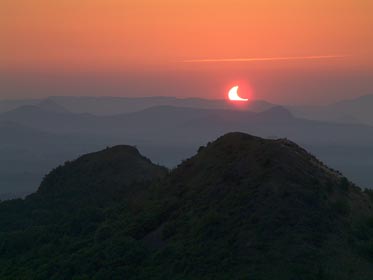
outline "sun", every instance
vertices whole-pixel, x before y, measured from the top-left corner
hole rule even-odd
[[[246,102],[249,100],[247,98],[243,98],[238,95],[238,90],[239,86],[235,86],[233,87],[229,90],[228,95],[229,100],[233,101]]]

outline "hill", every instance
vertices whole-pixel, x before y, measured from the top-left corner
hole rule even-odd
[[[11,121],[0,121],[0,195],[4,199],[11,196],[5,194],[11,194],[15,197],[22,197],[35,191],[42,180],[43,176],[54,167],[62,163],[67,160],[89,152],[93,150],[101,149],[109,145],[114,145],[124,141],[121,141],[98,135],[93,136],[85,134],[72,133],[58,134],[34,128]]]
[[[286,106],[295,116],[315,120],[336,122],[339,123],[358,123],[362,124],[373,125],[373,114],[371,109],[373,105],[373,95],[365,95],[355,98],[351,99],[343,100],[330,104],[322,106]]]
[[[366,95],[353,99],[340,101],[329,106],[331,110],[344,113],[354,117],[356,119],[363,123],[373,125],[373,114],[371,109],[373,104],[373,95]]]
[[[364,187],[371,187],[371,177],[373,146],[373,127],[359,124],[340,124],[317,121],[312,121],[296,117],[283,107],[273,107],[265,111],[257,112],[238,110],[204,109],[168,106],[159,106],[132,113],[108,116],[97,116],[86,114],[79,114],[58,110],[45,110],[37,106],[25,106],[0,115],[0,122],[11,122],[56,136],[54,137],[39,137],[40,141],[34,136],[19,137],[19,133],[7,130],[0,125],[0,135],[6,135],[14,148],[7,151],[9,158],[17,158],[20,150],[32,150],[35,155],[34,159],[47,158],[52,162],[46,167],[51,168],[69,158],[97,149],[122,143],[136,144],[145,155],[155,161],[173,168],[180,160],[191,156],[199,146],[208,141],[230,131],[240,131],[264,137],[278,138],[287,137],[305,146],[315,154],[330,165],[341,170],[355,182]],[[13,176],[8,172],[3,177],[0,173],[0,181],[6,182],[0,188],[2,192],[12,192],[13,181],[18,181],[17,175]],[[51,159],[49,151],[44,151],[49,147],[57,146],[52,151],[63,155]],[[77,152],[63,154],[66,149],[75,146]],[[30,167],[39,165],[30,158]],[[22,162],[13,161],[15,166],[23,166]],[[33,181],[41,181],[40,171],[38,176]],[[23,139],[36,139],[29,143]],[[65,141],[69,141],[70,145],[64,145]],[[57,142],[51,139],[57,137]],[[25,168],[24,172],[31,172]]]
[[[46,111],[36,106],[24,106],[0,115],[0,121],[7,122],[14,122],[37,129],[55,133],[73,133],[130,137],[134,139],[141,139],[155,142],[159,141],[168,142],[172,139],[176,142],[185,139],[192,138],[205,141],[222,134],[234,130],[255,134],[265,137],[274,134],[281,137],[288,137],[302,142],[313,143],[333,144],[337,143],[343,145],[347,144],[352,145],[371,143],[373,138],[373,127],[367,125],[353,124],[340,124],[303,119],[295,117],[285,108],[277,106],[261,112],[255,112],[235,110],[207,109],[167,106],[156,106],[138,112],[108,116],[96,116],[87,114],[61,113],[50,111]],[[199,137],[189,137],[195,134]]]
[[[184,161],[167,175],[167,171],[144,158],[132,147],[125,146],[112,148],[85,156],[56,169],[47,175],[38,192],[22,200],[4,202],[0,204],[0,279],[128,279],[371,279],[373,275],[372,261],[373,223],[373,200],[371,192],[364,192],[350,182],[338,172],[331,169],[297,145],[287,139],[267,140],[242,133],[229,133],[199,149],[196,155]]]
[[[145,182],[153,181],[158,178],[164,177],[167,172],[166,168],[152,164],[150,160],[142,156],[135,147],[122,145],[106,149],[102,151],[85,155],[72,162],[67,162],[62,166],[56,168],[45,177],[38,190],[33,196],[41,197],[43,199],[69,199],[70,202],[74,200],[80,204],[88,199],[90,203],[96,204],[108,201],[110,202],[119,198],[129,192],[139,190],[130,190],[132,186],[138,187]]]
[[[20,197],[35,191],[37,186],[40,182],[44,174],[50,170],[52,166],[56,166],[62,160],[68,159],[74,153],[66,152],[69,149],[73,149],[70,141],[75,139],[66,136],[64,140],[59,136],[12,122],[4,122],[0,121],[0,196],[4,199],[15,197]],[[60,154],[66,153],[66,158]],[[70,143],[66,150],[66,143]]]
[[[36,105],[42,101],[41,99],[10,99],[6,100],[0,100],[0,113],[2,113],[13,110],[19,107],[27,105]]]
[[[43,110],[48,111],[59,113],[69,113],[69,111],[67,109],[53,101],[52,99],[48,98],[41,101],[41,102],[37,104],[37,108],[38,107]]]
[[[51,100],[76,113],[88,113],[98,115],[111,115],[135,112],[144,110],[156,106],[166,106],[183,107],[203,109],[233,109],[234,107],[229,103],[222,99],[185,98],[180,98],[164,96],[138,97],[83,97],[61,96],[56,96],[48,98]],[[269,109],[275,105],[268,102],[260,100],[254,100],[242,108],[242,110],[248,110],[257,112]]]
[[[180,265],[193,271],[193,267],[197,267],[203,271],[209,271],[211,279],[303,279],[368,279],[373,272],[372,259],[359,256],[357,252],[362,240],[371,233],[372,201],[338,172],[330,169],[303,149],[288,140],[266,140],[240,133],[231,133],[202,148],[197,155],[181,164],[171,175],[163,187],[163,192],[169,195],[168,200],[177,200],[176,210],[161,225],[166,241],[172,243],[171,248],[183,248],[181,255],[169,248],[177,261],[172,263],[176,266]],[[196,273],[191,279],[204,279]],[[366,220],[366,228],[359,223]],[[208,266],[217,263],[222,267]],[[165,256],[165,261],[173,262]]]

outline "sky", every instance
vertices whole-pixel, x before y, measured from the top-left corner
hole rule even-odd
[[[125,96],[168,95],[183,97],[194,96],[206,98],[222,98],[227,87],[241,81],[250,82],[255,99],[264,99],[279,103],[321,103],[366,94],[373,93],[372,77],[373,69],[373,20],[373,0],[315,0],[311,1],[289,0],[236,0],[224,1],[190,0],[186,1],[150,0],[0,0],[0,98],[28,98],[51,95],[121,95]]]

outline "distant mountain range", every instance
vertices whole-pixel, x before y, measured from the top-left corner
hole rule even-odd
[[[196,142],[205,141],[222,133],[233,130],[250,132],[263,136],[288,137],[298,141],[311,143],[350,144],[370,144],[373,140],[373,127],[360,124],[342,124],[329,122],[313,121],[294,117],[290,111],[280,106],[276,106],[261,112],[242,111],[238,110],[208,109],[166,106],[152,107],[138,112],[107,116],[99,116],[88,114],[82,114],[48,111],[38,106],[23,106],[8,112],[0,114],[0,122],[13,122],[36,129],[56,133],[73,133],[118,136],[136,139],[143,139],[169,141]]]
[[[197,153],[170,171],[143,157],[135,147],[123,145],[88,154],[53,169],[43,180],[38,191],[23,200],[14,200],[0,203],[0,279],[60,279],[123,279],[191,279],[195,280],[212,279],[316,279],[369,280],[373,278],[372,253],[373,231],[373,191],[363,191],[338,172],[330,168],[296,144],[286,139],[269,140],[241,133],[229,133],[200,147]]]
[[[22,106],[35,106],[49,111],[62,112],[66,110],[75,113],[86,113],[96,115],[114,115],[135,112],[147,109],[156,106],[168,106],[183,107],[205,109],[233,109],[248,110],[256,112],[266,110],[274,106],[274,105],[266,101],[256,100],[249,103],[242,103],[240,107],[235,106],[225,100],[220,100],[197,98],[155,97],[142,97],[138,98],[132,97],[77,97],[57,96],[44,99],[10,100],[6,100],[0,101],[0,112],[10,111]]]
[[[37,106],[48,111],[61,112],[85,113],[104,116],[135,112],[158,106],[168,106],[206,109],[247,110],[255,112],[260,112],[279,105],[260,100],[255,100],[238,107],[233,105],[225,100],[215,100],[199,98],[180,98],[160,96],[161,97],[142,97],[138,98],[130,97],[85,97],[55,96],[44,99],[8,100],[0,101],[0,113],[16,109],[16,108],[27,105]],[[357,123],[373,125],[373,114],[371,111],[373,104],[373,95],[365,95],[354,99],[344,100],[324,106],[300,106],[281,105],[291,111],[294,116],[308,119],[341,123]]]
[[[32,191],[38,186],[43,174],[57,164],[90,150],[123,143],[137,145],[142,152],[156,162],[172,167],[195,152],[198,147],[210,139],[231,131],[240,131],[258,135],[262,137],[279,138],[287,137],[304,145],[313,153],[335,168],[340,170],[361,186],[372,187],[373,149],[373,126],[357,123],[341,123],[329,121],[316,121],[298,117],[293,108],[286,108],[267,103],[257,102],[256,112],[243,108],[237,109],[222,101],[212,102],[205,100],[166,98],[159,97],[131,99],[133,109],[147,107],[142,110],[117,114],[97,115],[91,113],[75,112],[85,100],[101,100],[100,98],[53,97],[42,101],[28,100],[34,104],[22,105],[0,114],[0,193],[23,193]],[[210,108],[179,107],[166,105],[149,107],[152,101],[160,104],[162,100],[181,104],[186,102],[191,106],[196,102]],[[102,98],[102,107],[108,109],[105,104],[115,103],[115,98]],[[117,110],[128,100],[119,98]],[[224,109],[212,109],[219,105],[229,107]],[[78,99],[77,105],[73,106]]]

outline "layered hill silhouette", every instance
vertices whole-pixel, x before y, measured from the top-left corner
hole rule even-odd
[[[83,156],[72,162],[67,162],[62,166],[55,169],[44,178],[38,190],[34,195],[45,199],[68,198],[79,203],[88,199],[90,203],[103,203],[114,200],[131,191],[136,192],[141,184],[148,183],[157,179],[165,176],[168,172],[166,168],[155,165],[148,159],[142,156],[136,148],[131,146],[116,146],[102,151]],[[132,185],[135,189],[131,190]]]
[[[336,171],[331,169],[296,144],[286,139],[268,140],[242,133],[229,133],[200,148],[197,154],[170,171],[152,163],[141,155],[133,146],[118,146],[81,157],[54,170],[46,176],[38,191],[24,200],[7,201],[0,204],[0,279],[128,279],[373,279],[373,199],[371,191],[363,191]]]
[[[314,120],[327,121],[342,123],[359,123],[364,124],[373,125],[373,114],[371,109],[373,104],[373,95],[366,95],[351,99],[343,100],[330,104],[322,106],[315,106],[310,105],[306,106],[286,106],[296,116]]]
[[[88,134],[66,133],[63,135],[38,129],[12,121],[0,121],[0,197],[20,197],[34,192],[45,174],[52,168],[65,161],[94,150],[102,149],[109,145],[120,143],[119,140],[111,139],[108,137],[97,135],[94,137]]]
[[[155,106],[164,106],[183,107],[201,109],[223,109],[228,110],[236,108],[224,100],[215,99],[217,100],[198,98],[179,98],[167,96],[135,97],[98,97],[53,96],[42,99],[38,99],[0,100],[0,113],[6,112],[24,106],[34,106],[58,112],[62,112],[67,111],[79,114],[84,113],[105,116],[142,111]],[[373,124],[373,116],[371,112],[371,108],[373,103],[373,95],[366,95],[355,98],[344,100],[320,106],[316,105],[309,105],[305,106],[299,105],[283,105],[297,117],[306,118],[313,120],[326,121],[341,123],[354,123]],[[257,112],[265,111],[277,105],[263,100],[254,100],[239,109]]]
[[[365,187],[371,187],[371,170],[373,166],[371,159],[373,155],[373,126],[357,124],[341,124],[319,121],[313,121],[296,117],[293,113],[284,107],[274,106],[267,110],[256,112],[241,110],[207,109],[169,106],[157,106],[134,112],[108,116],[100,116],[84,113],[73,113],[60,108],[56,100],[44,101],[44,106],[28,105],[0,114],[0,123],[12,123],[29,128],[30,137],[25,134],[22,138],[14,131],[0,127],[0,134],[5,135],[12,147],[5,146],[0,149],[0,159],[4,150],[8,154],[15,150],[26,150],[25,154],[38,152],[35,158],[50,156],[49,152],[42,149],[64,141],[69,142],[69,146],[77,147],[78,153],[69,153],[63,154],[57,149],[59,162],[95,149],[100,149],[108,145],[127,143],[139,146],[146,156],[153,160],[169,167],[173,167],[183,158],[190,157],[199,146],[208,141],[230,131],[241,131],[263,137],[280,138],[287,137],[305,146],[322,159],[332,166],[341,170],[355,182]],[[19,177],[9,173],[0,177],[0,193],[26,188],[16,183]],[[54,137],[44,137],[39,133],[39,143],[30,128]],[[34,139],[32,144],[28,144],[26,139]],[[56,160],[47,168],[51,168],[56,165]],[[15,168],[24,165],[20,160]],[[36,178],[40,183],[42,177]],[[57,137],[56,141],[48,140]],[[14,151],[14,158],[18,157]],[[87,150],[86,146],[93,147]],[[36,162],[31,166],[37,166]]]
[[[156,106],[168,106],[183,107],[205,109],[231,109],[235,107],[221,99],[186,98],[179,98],[167,96],[133,97],[96,97],[54,96],[43,99],[7,100],[0,100],[0,112],[6,112],[20,107],[29,105],[41,107],[46,107],[49,109],[58,109],[55,111],[67,110],[78,114],[83,113],[105,116],[141,111]],[[241,108],[243,110],[248,110],[257,112],[266,110],[274,106],[272,103],[261,100],[254,100]]]
[[[289,110],[280,106],[275,106],[267,110],[260,112],[214,109],[204,109],[168,106],[156,106],[138,112],[107,116],[99,116],[88,114],[79,114],[66,112],[46,110],[37,106],[24,106],[0,115],[0,121],[17,123],[37,129],[55,133],[72,133],[119,136],[141,139],[148,139],[153,141],[166,140],[171,136],[176,141],[187,138],[191,134],[196,135],[196,132],[205,132],[197,135],[201,139],[205,141],[232,130],[243,131],[264,136],[271,134],[288,137],[300,141],[305,142],[334,144],[338,140],[339,145],[364,144],[372,143],[373,137],[373,127],[359,124],[340,124],[309,120],[295,117]]]
[[[179,98],[167,96],[135,97],[98,97],[53,96],[41,99],[0,100],[0,114],[24,106],[34,106],[56,112],[72,112],[78,114],[85,113],[102,116],[106,116],[137,112],[156,106],[164,106],[183,107],[199,109],[223,109],[225,110],[238,109],[225,101],[217,99],[216,100],[199,98]],[[315,120],[342,123],[348,123],[373,124],[373,116],[371,112],[371,108],[373,103],[373,95],[365,95],[356,98],[344,100],[324,105],[296,105],[283,105],[297,117]],[[263,100],[253,100],[239,109],[255,112],[261,112],[276,106],[277,105]]]

